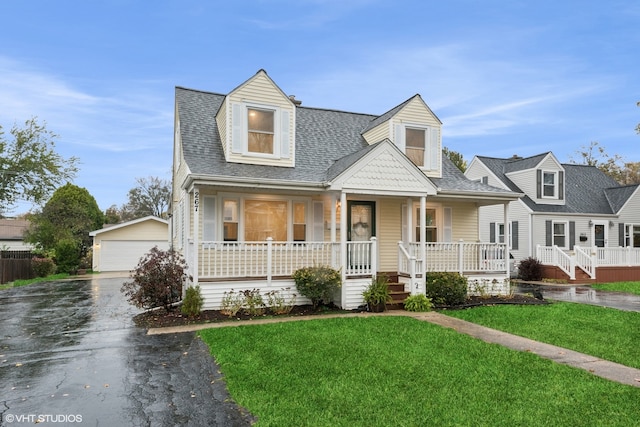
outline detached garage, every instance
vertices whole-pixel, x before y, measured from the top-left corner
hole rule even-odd
[[[134,269],[142,256],[155,246],[163,250],[169,250],[169,242],[168,221],[154,216],[150,216],[107,227],[89,233],[93,238],[93,270],[102,272],[111,271],[129,271]]]

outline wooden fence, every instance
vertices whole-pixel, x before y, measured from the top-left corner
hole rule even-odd
[[[35,277],[31,267],[31,263],[32,255],[30,251],[0,251],[0,284],[8,283],[16,280],[29,279]]]

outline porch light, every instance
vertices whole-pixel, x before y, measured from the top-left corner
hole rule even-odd
[[[593,225],[593,221],[591,220],[590,219],[588,223],[589,227],[592,227]]]
[[[614,223],[611,219],[609,222],[609,226],[610,228],[614,226]]]

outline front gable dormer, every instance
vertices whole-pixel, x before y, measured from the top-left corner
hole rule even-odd
[[[515,183],[520,188],[533,200],[538,204],[557,205],[565,205],[565,173],[564,168],[554,155],[550,152],[545,155],[538,158],[533,158],[536,162],[531,162],[531,158],[509,163],[508,170],[505,175]]]
[[[263,69],[228,94],[216,116],[217,123],[227,162],[255,164],[288,167],[295,167],[295,110],[296,106],[292,101],[271,79]]]
[[[385,138],[389,139],[415,164],[429,177],[442,178],[442,169],[441,154],[442,150],[441,137],[441,131],[442,123],[418,94],[413,97],[372,121],[371,125],[363,132],[363,136],[370,145]]]

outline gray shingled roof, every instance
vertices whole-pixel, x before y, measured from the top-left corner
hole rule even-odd
[[[621,187],[617,182],[594,166],[570,164],[562,164],[565,171],[564,177],[565,193],[565,205],[536,204],[528,195],[522,198],[523,202],[531,209],[536,212],[564,213],[613,214],[617,212],[616,206],[621,206],[621,199],[628,194],[611,190]],[[478,156],[479,160],[484,164],[503,182],[513,191],[522,192],[522,190],[507,177],[505,173],[533,168],[538,165],[543,158],[549,154],[548,152],[522,159],[505,158],[497,158]]]
[[[221,94],[176,87],[176,100],[178,108],[184,158],[192,173],[197,175],[226,176],[230,178],[256,178],[271,180],[311,183],[322,185],[334,178],[372,149],[374,145],[369,145],[362,136],[363,131],[380,116],[298,106],[296,110],[296,164],[295,168],[232,163],[226,162],[215,117],[225,97]],[[468,180],[450,161],[447,157],[443,155],[443,179],[432,179],[435,185],[445,191],[470,192],[513,195],[508,191]],[[404,103],[389,111],[397,111]]]
[[[636,184],[632,185],[622,186],[615,188],[611,188],[605,189],[605,194],[614,212],[619,212],[623,206],[629,199],[640,185],[640,184]]]

